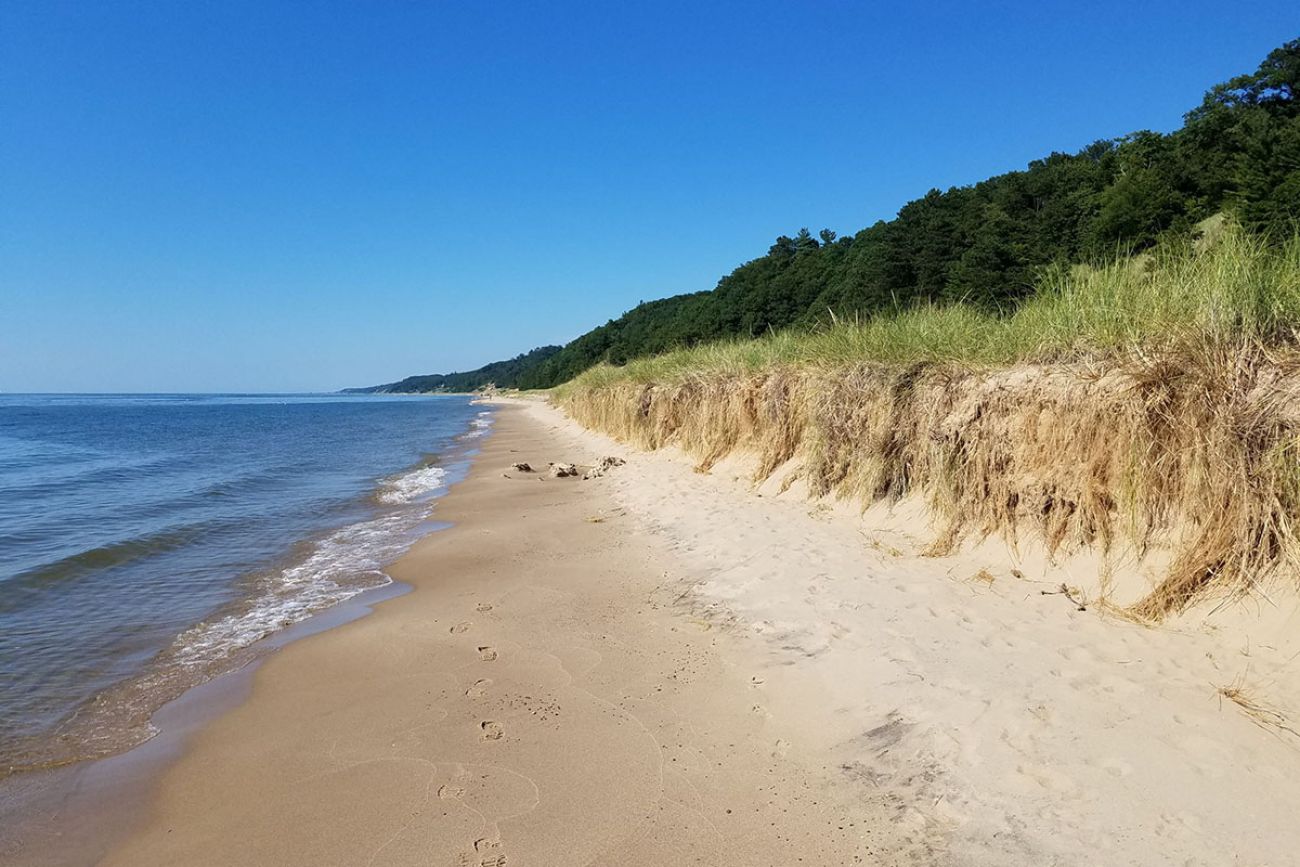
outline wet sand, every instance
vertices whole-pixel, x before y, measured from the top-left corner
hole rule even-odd
[[[370,617],[293,643],[256,671],[249,700],[201,730],[157,784],[145,822],[105,859],[112,865],[238,864],[375,865],[745,864],[749,865],[926,863],[933,842],[885,792],[873,793],[780,723],[743,637],[686,614],[661,541],[639,528],[609,494],[608,479],[555,479],[510,468],[520,460],[544,471],[549,461],[589,463],[599,457],[526,408],[505,406],[468,478],[439,503],[436,517],[455,526],[425,538],[390,570],[414,591],[380,605]]]

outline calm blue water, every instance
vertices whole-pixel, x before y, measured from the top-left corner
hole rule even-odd
[[[151,711],[187,687],[250,659],[258,638],[388,579],[381,569],[427,529],[431,506],[492,418],[464,397],[334,396],[0,396],[0,769],[43,766],[111,752],[147,737]]]

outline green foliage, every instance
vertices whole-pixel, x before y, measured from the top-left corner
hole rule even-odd
[[[1097,262],[1192,236],[1195,226],[1216,213],[1227,212],[1246,230],[1276,239],[1291,237],[1300,209],[1300,39],[1273,50],[1256,71],[1213,87],[1179,130],[1167,135],[1146,131],[1094,143],[1073,154],[1055,153],[1015,171],[968,186],[933,191],[903,206],[893,220],[878,223],[848,238],[825,228],[815,236],[806,228],[776,239],[765,255],[737,267],[711,290],[644,303],[519,371],[510,383],[523,388],[545,388],[564,382],[599,363],[622,365],[634,359],[726,339],[748,339],[787,329],[816,330],[836,321],[865,321],[920,310],[922,319],[939,307],[962,302],[982,312],[1007,314],[1025,304],[1044,277],[1071,263]]]

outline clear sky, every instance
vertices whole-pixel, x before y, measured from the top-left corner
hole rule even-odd
[[[973,182],[1041,156],[1138,129],[1172,130],[1211,84],[1253,69],[1269,50],[1300,34],[1300,12],[1278,3],[1197,2],[830,3],[706,2],[170,2],[7,0],[0,4],[0,391],[326,390],[476,366],[546,343],[565,341],[642,300],[713,287],[720,276],[802,226],[856,232],[929,189]]]

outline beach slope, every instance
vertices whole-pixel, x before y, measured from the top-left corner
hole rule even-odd
[[[674,607],[680,575],[668,574],[664,552],[609,495],[606,479],[551,478],[547,462],[590,463],[597,456],[529,410],[505,405],[467,480],[438,504],[437,517],[454,525],[423,540],[391,570],[414,591],[379,606],[370,617],[294,643],[257,671],[250,700],[204,729],[159,784],[146,823],[108,857],[107,864],[447,865],[925,863],[938,843],[924,823],[881,791],[867,794],[774,723],[758,666],[745,666],[737,638]],[[517,472],[516,462],[527,462],[544,472]]]

